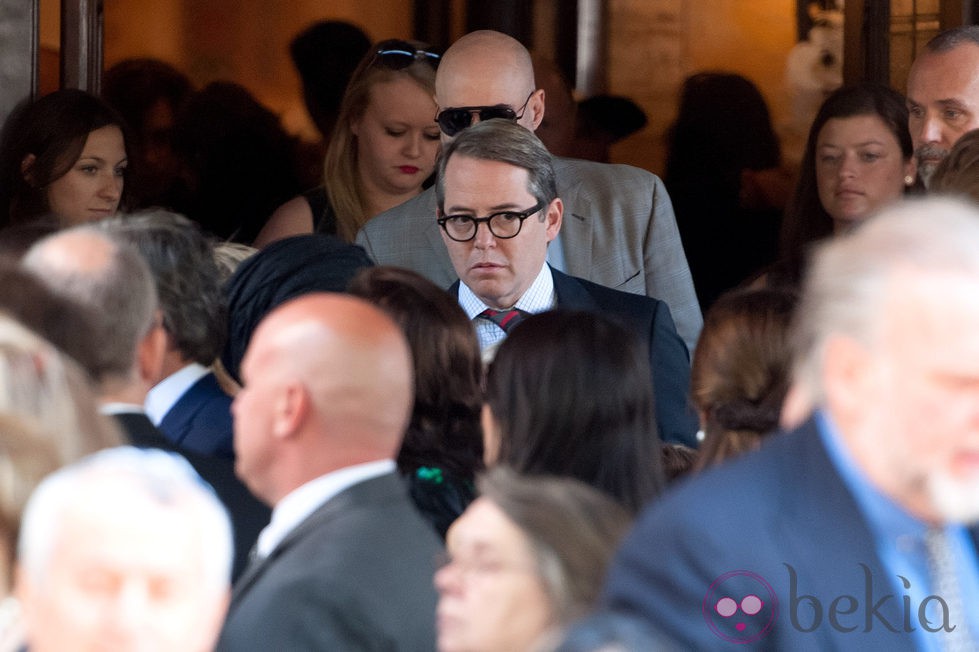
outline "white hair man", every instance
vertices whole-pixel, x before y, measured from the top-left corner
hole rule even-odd
[[[774,438],[760,451],[702,475],[644,512],[610,572],[605,599],[610,608],[641,615],[688,649],[717,647],[719,640],[756,644],[767,649],[976,649],[979,633],[977,547],[979,514],[979,211],[960,202],[935,198],[894,205],[852,233],[832,240],[816,252],[797,317],[795,382],[817,408],[802,426]]]
[[[231,525],[223,506],[187,463],[178,456],[162,451],[120,447],[97,453],[52,474],[39,485],[26,506],[19,543],[18,595],[23,607],[29,649],[33,652],[53,652],[63,650],[133,649],[181,652],[202,652],[212,649],[228,604],[232,555]]]

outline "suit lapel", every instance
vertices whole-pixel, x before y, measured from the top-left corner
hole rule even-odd
[[[430,216],[422,227],[424,237],[433,256],[432,265],[438,269],[441,274],[448,278],[455,278],[456,274],[441,234],[441,229],[436,221],[437,215],[437,207],[435,191],[422,193],[427,196],[424,206],[420,209]]]
[[[395,472],[386,474],[357,483],[329,499],[292,530],[266,558],[251,561],[234,586],[229,611],[233,610],[259,578],[282,556],[305,537],[327,526],[331,521],[349,510],[358,506],[374,502],[381,496],[391,495],[396,491],[405,491]]]
[[[567,169],[569,165],[567,159],[555,159],[555,167],[558,195],[562,200],[564,208],[562,225],[560,231],[560,238],[568,273],[575,276],[588,276],[592,270],[593,238],[592,217],[586,214],[587,204],[580,199],[581,183],[565,183],[576,180],[576,176]]]
[[[557,270],[551,269],[557,303],[559,307],[583,310],[600,311],[600,306],[584,287],[574,278]]]

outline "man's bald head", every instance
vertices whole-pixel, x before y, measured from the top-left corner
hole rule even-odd
[[[440,111],[448,108],[507,105],[523,116],[518,123],[533,131],[540,124],[544,114],[544,93],[536,88],[531,54],[519,41],[505,34],[489,30],[480,30],[461,37],[443,55],[436,77],[436,102]]]
[[[362,300],[341,294],[314,293],[289,301],[270,313],[257,328],[242,364],[243,389],[234,403],[235,439],[239,473],[260,496],[273,503],[297,483],[349,465],[381,459],[393,459],[399,449],[413,403],[412,362],[409,347],[399,327],[383,312]],[[291,441],[302,454],[276,457],[278,444]],[[280,469],[268,463],[277,459],[281,461]],[[293,477],[292,481],[279,482],[284,477]]]

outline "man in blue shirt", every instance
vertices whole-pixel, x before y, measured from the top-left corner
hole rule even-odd
[[[979,211],[948,199],[928,199],[892,207],[854,233],[829,242],[817,252],[797,316],[795,382],[792,412],[811,416],[757,452],[706,473],[649,507],[619,552],[608,579],[603,601],[608,608],[643,618],[688,649],[721,649],[735,643],[754,649],[979,650],[979,574],[976,550],[979,492]]]

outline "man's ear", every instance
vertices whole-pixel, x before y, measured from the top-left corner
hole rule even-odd
[[[563,201],[559,198],[555,198],[545,209],[545,216],[544,220],[546,225],[547,242],[551,242],[558,234],[562,223],[563,215]]]
[[[311,409],[311,398],[306,387],[297,380],[284,385],[275,400],[272,430],[273,436],[280,439],[288,437],[297,432],[307,418]]]
[[[526,109],[531,114],[533,127],[531,131],[536,131],[543,120],[545,112],[545,90],[541,88],[533,92]]]
[[[30,152],[21,160],[20,170],[22,178],[31,186],[35,186],[35,176],[33,173],[33,167],[36,160],[36,156]]]

